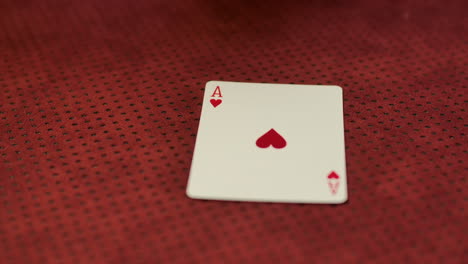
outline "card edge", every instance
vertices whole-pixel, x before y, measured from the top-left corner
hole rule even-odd
[[[258,203],[274,203],[297,204],[321,204],[326,205],[345,204],[348,200],[348,196],[346,193],[342,200],[337,200],[332,202],[328,201],[321,202],[315,201],[302,201],[286,200],[280,201],[282,200],[271,200],[255,199],[251,200],[243,199],[232,199],[222,198],[210,196],[198,195],[190,191],[190,189],[188,185],[185,192],[185,193],[188,198],[196,200],[210,201],[227,202],[244,202],[251,203],[249,202]]]
[[[332,84],[311,84],[285,83],[280,83],[262,82],[258,82],[234,81],[214,80],[210,80],[205,83],[205,90],[208,85],[208,84],[216,82],[238,83],[241,84],[254,84],[269,85],[267,84],[276,85],[286,85],[305,86],[325,86],[339,88],[336,90],[338,90],[342,93],[343,93],[343,89],[341,86]]]

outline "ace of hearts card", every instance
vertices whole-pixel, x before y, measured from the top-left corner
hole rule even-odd
[[[348,200],[343,119],[343,99],[342,90],[339,86],[327,85],[300,85],[211,81],[206,84],[201,115],[187,188],[187,195],[191,198],[197,199],[266,202],[313,203],[337,204],[343,203]]]

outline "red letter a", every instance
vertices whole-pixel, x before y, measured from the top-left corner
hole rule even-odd
[[[211,97],[215,97],[216,94],[218,97],[222,97],[221,91],[219,87],[220,86],[217,86],[214,92]]]

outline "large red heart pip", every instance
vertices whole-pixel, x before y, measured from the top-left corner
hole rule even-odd
[[[285,139],[278,133],[273,129],[272,129],[257,139],[256,144],[258,147],[262,148],[266,148],[270,146],[272,146],[275,148],[283,148],[285,147],[287,143]]]

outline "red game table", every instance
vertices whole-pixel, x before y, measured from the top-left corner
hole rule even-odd
[[[441,263],[468,264],[467,235],[467,141],[466,136],[468,71],[468,1],[381,1],[359,0],[283,1],[204,1],[50,0],[40,1],[8,0],[1,3],[0,15],[0,264],[63,263]],[[204,85],[208,80],[306,84],[333,84],[343,87],[349,201],[342,205],[318,205],[205,201],[188,199],[185,191],[200,114]]]

